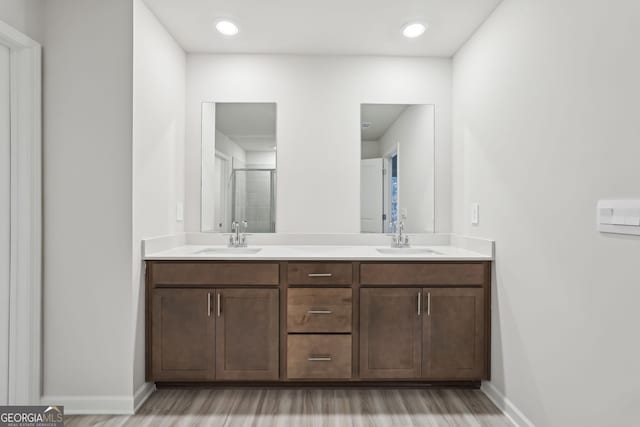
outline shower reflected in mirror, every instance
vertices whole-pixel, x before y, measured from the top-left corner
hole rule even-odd
[[[276,211],[277,147],[276,124],[276,103],[202,103],[202,175],[201,198],[201,232],[231,232],[232,221],[247,222],[247,233],[275,233]]]

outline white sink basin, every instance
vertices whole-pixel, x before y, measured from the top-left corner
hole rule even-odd
[[[197,254],[211,255],[224,254],[255,254],[261,251],[263,248],[259,248],[251,247],[252,248],[244,247],[235,248],[233,247],[225,247],[223,248],[209,248],[198,251]]]
[[[410,248],[376,248],[377,251],[382,254],[389,255],[441,255],[440,253],[426,248],[414,248],[408,247]]]

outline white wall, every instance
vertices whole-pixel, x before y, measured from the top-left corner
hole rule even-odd
[[[412,105],[407,108],[386,131],[379,141],[380,154],[384,155],[398,147],[398,178],[399,200],[398,214],[399,219],[405,209],[408,217],[404,220],[407,232],[416,233],[434,232],[434,132],[434,105]]]
[[[188,54],[187,61],[186,231],[198,231],[200,224],[200,164],[201,102],[277,102],[278,150],[277,232],[359,232],[360,103],[377,103],[436,104],[437,179],[436,225],[437,231],[448,231],[450,227],[450,120],[451,60],[436,58],[280,56],[276,55],[230,55]]]
[[[201,139],[202,137],[201,154],[202,161],[201,170],[202,173],[201,178],[201,231],[213,231],[216,229],[215,224],[215,199],[217,178],[215,168],[216,134],[215,123],[216,107],[215,103],[203,103],[201,115],[202,124]]]
[[[185,94],[186,56],[184,52],[141,0],[134,0],[133,69],[133,275],[133,303],[135,326],[133,391],[137,390],[144,382],[145,355],[144,278],[141,274],[141,239],[155,236],[179,233],[184,230],[183,222],[176,219],[177,203],[184,203]]]
[[[640,38],[640,3],[631,1],[537,0],[506,0],[454,59],[454,231],[497,239],[493,311],[493,355],[492,384],[538,426],[629,426],[638,424],[640,341],[638,337],[640,288],[640,242],[638,238],[599,234],[596,230],[595,213],[597,199],[613,197],[640,198],[639,138],[640,60],[637,49]],[[480,226],[469,226],[470,202],[480,202]]]
[[[247,151],[246,154],[246,166],[249,168],[276,168],[276,151]]]
[[[233,167],[243,167],[246,163],[246,154],[245,150],[241,147],[234,141],[226,135],[216,129],[215,132],[215,149],[226,155],[231,158],[233,158],[235,163]]]
[[[0,20],[15,28],[19,31],[25,34],[34,40],[42,43],[43,17],[43,4],[44,0],[0,0]]]
[[[380,149],[380,145],[379,141],[369,140],[362,140],[361,143],[361,159],[368,159],[377,158],[381,157]]]
[[[44,112],[43,144],[44,244],[43,324],[44,336],[44,392],[46,402],[89,406],[97,402],[117,405],[132,394],[132,328],[131,285],[132,257],[132,60],[132,4],[130,0],[58,0],[43,2]]]

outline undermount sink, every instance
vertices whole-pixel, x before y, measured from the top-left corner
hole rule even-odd
[[[403,248],[375,248],[379,253],[387,255],[441,255],[440,253],[426,248],[416,248],[407,247]]]
[[[222,248],[209,248],[198,251],[197,254],[202,254],[206,255],[208,254],[212,255],[219,254],[255,254],[261,251],[263,248],[259,248],[251,247],[252,248],[244,247],[226,247]]]

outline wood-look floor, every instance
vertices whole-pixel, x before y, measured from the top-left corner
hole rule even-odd
[[[462,426],[502,427],[512,426],[509,422],[481,391],[457,389],[162,389],[155,392],[134,416],[67,416],[65,426],[201,426],[224,427],[232,426],[273,427],[374,427],[437,427]]]

